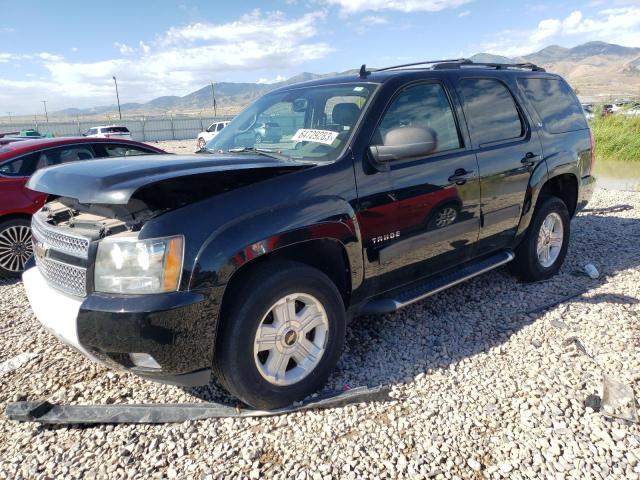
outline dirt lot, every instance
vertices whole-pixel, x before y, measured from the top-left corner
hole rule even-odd
[[[575,218],[568,258],[560,274],[550,281],[528,285],[518,283],[502,268],[391,315],[361,318],[349,327],[344,356],[327,387],[390,384],[393,400],[259,419],[204,420],[174,425],[143,426],[53,427],[13,423],[0,415],[0,478],[220,478],[224,477],[320,479],[339,478],[639,478],[640,427],[609,417],[583,405],[589,394],[602,395],[602,373],[631,386],[638,397],[640,373],[640,267],[640,194],[598,190],[588,210]],[[155,384],[93,364],[45,333],[30,311],[20,282],[0,282],[0,362],[24,352],[36,352],[39,357],[0,378],[0,410],[11,400],[44,398],[73,404],[163,402],[200,402],[211,399],[233,404],[215,385],[193,390]],[[588,261],[601,271],[600,279],[592,280],[580,272]],[[540,307],[583,291],[587,292],[541,312]],[[579,347],[595,358],[593,362]]]
[[[148,143],[162,149],[166,150],[167,152],[179,154],[187,154],[194,153],[196,149],[196,139],[192,140],[178,140],[170,141],[146,142]]]

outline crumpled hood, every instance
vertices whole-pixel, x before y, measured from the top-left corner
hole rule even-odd
[[[264,156],[248,154],[215,155],[211,154],[191,155],[146,155],[75,162],[39,170],[32,176],[27,185],[30,190],[71,198],[85,204],[127,204],[139,190],[151,190],[147,187],[179,184],[182,190],[188,190],[192,182],[194,188],[202,186],[203,181],[207,182],[211,194],[215,194],[217,183],[224,183],[224,190],[232,189],[235,182],[239,186],[304,168],[308,168],[314,164],[279,160]]]

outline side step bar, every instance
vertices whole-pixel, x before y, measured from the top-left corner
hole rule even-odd
[[[411,304],[417,302],[451,287],[503,265],[513,260],[515,256],[512,250],[505,250],[464,265],[460,268],[453,269],[434,277],[387,293],[385,297],[373,299],[364,306],[362,314],[376,314],[391,313]]]

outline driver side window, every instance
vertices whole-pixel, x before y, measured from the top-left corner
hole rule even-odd
[[[449,100],[443,86],[437,83],[413,85],[402,91],[393,101],[384,115],[374,137],[374,144],[384,145],[389,131],[405,128],[410,128],[429,131],[435,138],[435,148],[432,153],[458,149],[462,146],[455,119]]]

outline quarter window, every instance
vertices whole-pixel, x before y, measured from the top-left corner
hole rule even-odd
[[[559,79],[533,78],[522,78],[517,81],[524,91],[526,96],[533,106],[543,123],[543,128],[550,133],[561,133],[588,128],[581,106],[568,85],[563,81]]]
[[[523,124],[512,95],[503,83],[497,80],[476,78],[478,79],[464,79],[459,82],[464,101],[465,113],[472,137],[478,145],[520,138],[524,132]]]
[[[393,101],[381,121],[374,138],[374,144],[384,145],[386,134],[393,129],[408,127],[425,129],[431,131],[436,140],[436,147],[433,153],[441,152],[460,148],[461,144],[454,115],[446,93],[442,84],[421,84],[409,87],[402,91]]]

